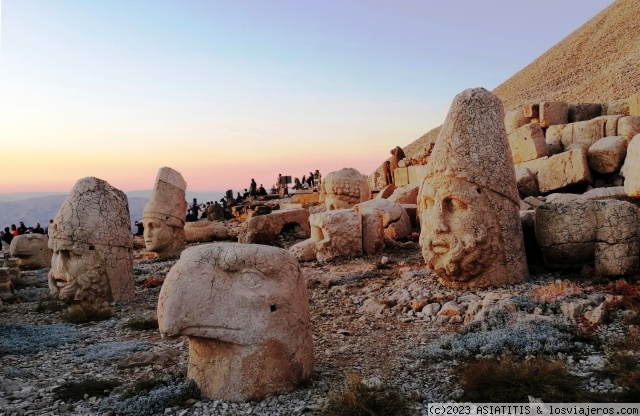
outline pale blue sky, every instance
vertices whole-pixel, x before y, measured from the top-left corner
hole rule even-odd
[[[465,88],[481,86],[491,90],[610,4],[610,0],[539,0],[535,2],[507,0],[283,1],[2,0],[0,59],[0,136],[3,153],[40,161],[27,176],[0,176],[0,191],[67,191],[80,176],[98,176],[125,190],[151,188],[158,167],[168,165],[182,172],[192,191],[246,187],[252,177],[269,187],[278,173],[301,176],[313,168],[326,172],[344,167],[354,167],[367,175],[388,156],[389,148],[406,145],[442,122],[453,96]],[[21,157],[9,158],[17,168],[24,165]]]

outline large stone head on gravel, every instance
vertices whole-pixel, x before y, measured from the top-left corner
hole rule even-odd
[[[51,268],[52,250],[48,248],[48,239],[46,235],[35,233],[37,234],[25,234],[17,236],[11,241],[10,250],[11,255],[18,258],[18,267],[22,269],[32,269]]]
[[[52,295],[66,302],[83,301],[128,301],[134,297],[133,275],[132,239],[128,203],[126,195],[103,180],[93,177],[79,179],[49,226],[49,248],[54,250],[49,275],[49,286]]]
[[[519,217],[519,199],[511,156],[504,126],[504,113],[499,99],[483,88],[467,89],[455,97],[435,145],[418,196],[418,206],[421,225],[420,245],[427,265],[436,272],[441,283],[454,287],[482,287],[516,283],[527,279],[527,270],[521,224]]]
[[[186,335],[190,341],[188,376],[195,380],[204,396],[211,399],[238,401],[259,400],[268,396],[292,390],[311,375],[313,368],[313,348],[306,286],[297,261],[292,254],[279,248],[261,245],[230,243],[211,243],[186,249],[168,274],[160,292],[158,304],[158,320],[161,333],[171,336]]]
[[[184,227],[186,220],[187,203],[185,197],[186,183],[181,174],[169,167],[161,167],[158,172],[150,200],[145,206],[143,213],[144,239],[147,251],[158,253],[160,258],[178,258],[185,246],[185,238]]]
[[[338,171],[331,172],[327,174],[321,183],[320,196],[320,202],[325,204],[327,210],[348,209],[361,202],[367,201],[371,199],[371,193],[366,178],[354,168],[345,168]]]

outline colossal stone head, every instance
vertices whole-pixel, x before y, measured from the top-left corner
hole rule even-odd
[[[143,212],[144,240],[147,251],[154,252],[162,258],[178,258],[185,246],[184,226],[186,221],[187,204],[185,197],[186,183],[180,173],[168,167],[161,167],[158,172],[151,197]]]
[[[49,228],[49,248],[53,250],[49,280],[50,294],[66,302],[83,301],[127,301],[132,299],[134,294],[133,277],[132,241],[128,203],[126,195],[103,180],[93,177],[89,177],[78,180],[61,207]]]
[[[42,234],[24,234],[13,238],[11,242],[10,251],[11,256],[18,258],[18,267],[22,269],[38,269],[51,267],[52,250],[48,248],[48,238]]]
[[[427,265],[436,272],[441,282],[452,287],[478,287],[517,283],[527,279],[527,270],[519,211],[519,200],[514,171],[503,122],[503,109],[500,100],[484,89],[468,89],[456,96],[439,135],[427,167],[427,172],[418,193],[418,207],[421,226],[420,244]]]
[[[170,336],[187,335],[190,341],[188,376],[195,380],[206,398],[238,401],[259,400],[267,396],[292,390],[311,375],[313,368],[313,348],[306,286],[297,261],[292,254],[279,248],[261,245],[230,243],[212,243],[186,249],[168,274],[160,293],[158,304],[158,317],[160,332]]]
[[[366,179],[362,174],[355,169],[351,168],[345,168],[338,171],[328,173],[325,177],[321,184],[320,194],[319,199],[322,204],[323,202],[328,210],[349,209],[361,202],[367,201],[371,199],[371,192]]]

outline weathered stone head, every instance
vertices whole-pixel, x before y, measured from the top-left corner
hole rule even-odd
[[[427,265],[435,271],[443,284],[454,287],[492,286],[517,283],[526,280],[528,276],[521,225],[519,217],[519,199],[511,157],[503,122],[504,116],[502,105],[498,98],[483,88],[465,90],[455,98],[437,140],[427,167],[427,172],[418,193],[418,205],[421,227],[420,244]]]
[[[313,372],[313,348],[306,286],[296,259],[287,251],[269,246],[232,243],[213,243],[186,249],[168,274],[160,293],[158,304],[158,317],[160,332],[170,336],[187,335],[190,341],[188,376],[196,381],[203,395],[208,398],[236,401],[260,400],[267,396],[293,390]]]
[[[161,167],[158,172],[151,197],[143,212],[144,240],[147,251],[158,253],[160,258],[178,258],[185,246],[184,226],[186,221],[187,204],[185,197],[186,183],[180,173],[168,167]]]
[[[24,234],[13,238],[10,247],[10,252],[11,256],[18,258],[18,267],[21,269],[38,269],[51,267],[52,250],[48,248],[48,238],[42,234]]]
[[[328,173],[321,184],[320,197],[320,203],[324,203],[328,210],[349,209],[357,204],[371,199],[371,193],[365,177],[355,169],[351,168],[345,168],[338,171]]]
[[[49,246],[53,251],[49,281],[52,296],[57,297],[66,302],[83,301],[129,301],[134,296],[132,242],[128,202],[126,195],[103,180],[93,177],[88,177],[78,180],[61,207],[49,228]]]

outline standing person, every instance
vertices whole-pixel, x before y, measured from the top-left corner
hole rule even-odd
[[[8,245],[10,245],[12,240],[14,237],[9,228],[10,227],[5,227],[4,229],[4,233],[2,237],[2,241],[3,241]]]
[[[191,217],[191,221],[197,221],[199,216],[198,217],[199,211],[199,206],[197,200],[197,198],[193,198],[193,201],[189,209]]]
[[[309,187],[312,189],[314,188],[314,181],[313,172],[309,172],[310,174],[308,178]]]
[[[256,196],[257,194],[257,184],[253,178],[251,180],[249,194],[251,196]]]
[[[23,222],[22,221],[19,223],[19,227],[17,228],[18,234],[19,235],[21,235],[26,234],[27,230],[27,228]]]
[[[32,233],[46,234],[43,228],[41,227],[40,223],[37,223],[35,227],[33,228]]]
[[[49,228],[51,227],[53,223],[53,219],[50,219],[46,228],[45,229],[45,235],[49,236]]]
[[[316,169],[314,175],[315,184],[315,188],[318,189],[320,187],[321,181],[321,175],[318,169]]]
[[[11,224],[11,234],[15,237],[19,236],[18,231],[15,224]]]

